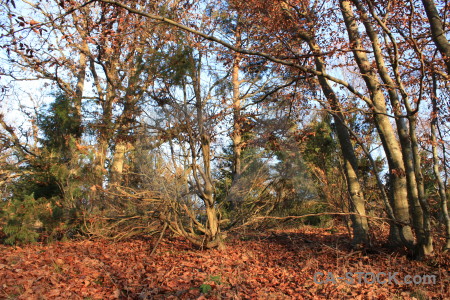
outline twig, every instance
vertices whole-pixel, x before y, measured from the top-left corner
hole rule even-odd
[[[357,215],[366,218],[376,219],[381,220],[399,222],[390,218],[383,217],[379,217],[363,215],[358,213],[346,212],[340,212],[342,213],[336,212],[323,212],[323,213],[303,214],[305,215],[293,216],[280,217],[272,216],[265,216],[255,217],[254,220],[268,219],[285,220],[296,219],[308,217],[312,216],[331,215]]]
[[[158,246],[163,237],[168,225],[168,224],[166,221],[164,224],[163,230],[162,230],[160,235],[157,241],[150,254],[151,255],[153,255],[156,250],[156,249]]]

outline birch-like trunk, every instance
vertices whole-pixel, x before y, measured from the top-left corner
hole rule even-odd
[[[350,2],[347,0],[341,0],[340,5],[350,42],[352,46],[355,59],[368,89],[372,103],[368,103],[373,111],[375,123],[381,139],[388,162],[391,184],[392,205],[396,219],[396,224],[391,224],[391,231],[390,242],[394,244],[404,245],[411,249],[414,244],[414,237],[409,222],[408,186],[407,182],[403,156],[400,145],[396,137],[394,129],[387,115],[386,101],[376,74],[373,70],[370,62],[364,50],[363,44],[361,39]]]
[[[410,104],[410,100],[401,80],[398,68],[399,53],[395,44],[392,52],[393,68],[393,73],[395,77],[395,81],[391,77],[386,66],[378,34],[374,29],[363,5],[359,0],[352,0],[356,7],[367,34],[370,40],[378,73],[381,79],[387,87],[388,97],[394,110],[395,120],[402,151],[405,168],[408,192],[409,203],[411,208],[413,224],[418,241],[416,247],[416,255],[420,257],[431,254],[433,250],[433,244],[430,232],[431,229],[428,204],[425,199],[424,191],[423,178],[421,171],[420,154],[419,156],[416,128],[416,119]],[[402,116],[401,104],[397,90],[399,88],[408,114],[409,128],[404,116]],[[378,19],[379,24],[388,35],[392,36],[387,27]]]

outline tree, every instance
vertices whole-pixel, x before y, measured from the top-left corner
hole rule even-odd
[[[440,172],[440,162],[438,154],[438,138],[437,140],[439,110],[437,104],[437,87],[436,74],[433,77],[433,93],[431,98],[433,107],[431,114],[431,140],[433,163],[433,171],[438,185],[438,189],[441,205],[441,209],[443,216],[446,233],[446,242],[444,247],[444,251],[450,250],[450,217],[448,211],[447,202],[448,204],[446,189],[445,185]]]
[[[287,191],[293,187],[278,168],[298,169],[287,162],[288,151],[281,150],[297,136],[291,132],[309,123],[302,111],[319,109],[328,112],[326,134],[333,137],[330,152],[339,146],[342,157],[332,163],[342,165],[342,173],[335,177],[326,164],[326,159],[307,162],[317,177],[328,183],[333,180],[347,186],[346,198],[353,227],[353,243],[357,246],[370,244],[366,208],[369,181],[375,182],[389,218],[391,229],[390,242],[399,247],[407,246],[418,259],[433,252],[431,213],[427,194],[429,185],[423,169],[429,159],[421,150],[430,127],[436,178],[447,173],[446,150],[437,151],[434,144],[447,143],[449,130],[439,132],[437,118],[430,123],[423,118],[426,103],[434,109],[434,115],[446,118],[433,100],[446,93],[446,75],[441,70],[447,64],[445,26],[433,1],[413,1],[406,5],[401,2],[383,4],[359,0],[340,0],[338,11],[332,1],[316,2],[294,0],[260,1],[224,1],[214,8],[206,1],[172,1],[164,2],[98,0],[86,2],[51,2],[49,8],[31,4],[35,19],[18,15],[11,3],[3,6],[10,12],[8,28],[2,23],[9,61],[55,83],[65,96],[56,107],[75,121],[69,135],[74,137],[76,147],[83,148],[92,143],[92,164],[96,169],[91,198],[98,201],[98,207],[126,209],[129,205],[128,197],[139,199],[138,195],[152,192],[141,190],[146,174],[131,174],[140,169],[135,164],[139,151],[154,151],[149,156],[159,160],[154,166],[175,177],[155,180],[167,187],[170,181],[177,186],[165,193],[153,183],[149,185],[168,203],[160,217],[173,230],[184,235],[198,245],[210,247],[222,245],[220,206],[226,206],[223,197],[233,200],[234,209],[247,216],[230,215],[239,222],[256,213],[266,214],[273,210],[277,203],[294,196]],[[382,167],[371,157],[366,130],[361,130],[360,119],[376,129],[389,170],[389,195],[380,177]],[[229,142],[233,158],[230,164],[231,183],[217,193],[215,174],[219,174],[217,159],[228,151],[223,149]],[[23,158],[30,154],[10,127],[2,124],[11,143]],[[297,143],[304,157],[319,157],[318,146],[303,149]],[[281,162],[266,163],[267,155],[276,155]],[[322,197],[334,198],[328,187],[323,187]],[[438,181],[438,191],[445,194],[445,181]],[[150,142],[148,146],[134,147],[138,140]],[[67,159],[77,156],[65,147]],[[35,52],[34,42],[40,42],[41,50]],[[362,159],[363,151],[370,162],[370,167]],[[315,142],[327,143],[325,136]],[[204,15],[198,8],[208,7]],[[8,75],[18,78],[13,69]],[[102,193],[106,202],[94,193]],[[427,12],[428,19],[421,18]]]
[[[450,43],[447,38],[445,32],[446,31],[444,26],[445,22],[440,15],[435,3],[433,0],[422,0],[423,5],[427,16],[429,21],[429,29],[431,33],[434,42],[437,48],[441,54],[447,69],[447,75],[450,74]],[[446,10],[446,8],[443,9]]]

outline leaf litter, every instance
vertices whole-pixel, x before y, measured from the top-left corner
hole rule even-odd
[[[117,242],[102,240],[89,240],[57,242],[49,244],[37,244],[20,247],[0,246],[0,299],[298,299],[450,299],[449,254],[438,254],[423,261],[411,261],[402,253],[396,253],[380,246],[376,247],[377,251],[355,251],[351,249],[346,234],[333,233],[321,228],[303,227],[299,229],[271,230],[263,233],[251,232],[232,236],[226,242],[226,249],[221,251],[196,249],[183,238],[169,237],[161,241],[155,253],[151,255],[156,239],[141,238]],[[407,275],[436,275],[436,284],[387,284],[347,283],[342,280],[320,284],[313,281],[316,272],[343,276],[348,272],[368,272],[379,273],[398,272],[398,279]]]

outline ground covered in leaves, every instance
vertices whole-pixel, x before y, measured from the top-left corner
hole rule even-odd
[[[402,253],[393,253],[383,248],[368,252],[350,250],[347,234],[339,234],[333,230],[305,227],[293,230],[275,230],[263,233],[249,233],[232,236],[227,241],[227,247],[224,251],[195,249],[187,242],[181,238],[174,237],[163,240],[152,256],[151,253],[157,239],[143,238],[117,242],[94,240],[70,241],[20,247],[0,246],[0,299],[359,299],[450,299],[450,259],[448,255],[438,255],[421,262],[408,260]],[[344,277],[347,272],[383,273],[396,272],[401,282],[405,275],[436,275],[436,282],[432,284],[401,284],[358,283],[357,275],[353,276],[356,284],[349,284],[348,280],[336,277]],[[322,272],[326,276],[316,276],[317,280],[330,282],[319,284],[314,282],[315,272]],[[336,282],[330,281],[329,272],[336,278]]]

